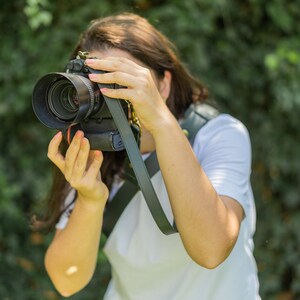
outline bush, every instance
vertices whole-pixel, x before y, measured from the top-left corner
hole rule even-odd
[[[152,0],[102,1],[14,0],[1,3],[0,23],[1,29],[0,117],[1,121],[0,154],[0,253],[1,274],[0,299],[59,299],[44,271],[43,256],[51,237],[30,232],[28,225],[30,214],[42,201],[50,182],[49,162],[45,156],[48,142],[53,133],[38,123],[31,109],[31,91],[36,80],[47,72],[61,70],[67,61],[80,32],[85,28],[91,19],[120,11],[133,11],[145,16],[177,45],[183,59],[211,90],[211,94],[225,112],[229,112],[241,119],[249,129],[253,145],[253,184],[257,207],[257,232],[255,236],[255,253],[258,264],[262,298],[268,299],[295,299],[300,297],[300,237],[297,231],[300,221],[299,213],[300,202],[298,188],[300,184],[298,173],[300,169],[299,146],[298,114],[300,110],[300,48],[298,19],[300,13],[297,2],[276,0],[267,1],[257,0],[234,1],[200,0],[181,1],[173,0],[158,1]],[[99,267],[90,286],[71,299],[100,299],[109,276],[109,267],[101,251],[99,257]]]

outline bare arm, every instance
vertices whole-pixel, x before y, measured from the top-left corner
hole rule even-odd
[[[77,189],[78,195],[72,214],[65,229],[57,231],[52,242],[47,251],[45,258],[45,266],[50,277],[58,291],[64,296],[69,296],[75,293],[84,287],[90,280],[93,274],[96,264],[102,225],[104,207],[108,196],[108,190],[101,180],[99,171],[102,161],[102,155],[100,151],[90,154],[88,140],[84,138],[82,132],[78,132],[72,142],[64,158],[59,152],[58,147],[62,138],[60,133],[53,138],[49,145],[48,156],[61,170],[73,188]],[[92,155],[92,162],[88,164],[88,157]]]
[[[191,258],[201,265],[208,268],[214,268],[224,261],[234,246],[238,236],[241,222],[243,218],[243,210],[240,204],[231,198],[218,195],[197,160],[177,121],[167,107],[164,100],[168,97],[168,82],[171,75],[165,71],[165,77],[159,84],[160,92],[150,71],[125,58],[111,57],[106,57],[100,60],[88,60],[87,62],[92,68],[110,71],[108,73],[90,76],[91,80],[104,83],[116,83],[129,87],[125,89],[106,89],[100,90],[107,96],[131,101],[141,122],[153,138],[161,170],[168,192],[173,212],[180,235],[184,245]]]
[[[153,132],[159,163],[168,192],[177,227],[181,236],[184,246],[189,254],[196,262],[205,267],[209,268],[213,268],[217,266],[226,259],[233,247],[238,236],[240,224],[243,218],[243,209],[236,201],[228,197],[218,195],[197,160],[186,138],[174,118],[166,113],[163,124],[160,124],[160,129]]]

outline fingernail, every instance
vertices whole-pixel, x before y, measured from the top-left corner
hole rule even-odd
[[[94,79],[97,78],[97,74],[91,73],[92,74],[88,74],[88,75],[90,79]]]
[[[109,92],[107,91],[110,89],[107,88],[102,88],[99,90],[103,93]]]
[[[85,62],[86,64],[91,65],[96,63],[96,59],[86,59]]]
[[[58,131],[54,137],[55,138],[59,138],[62,134],[60,130],[59,133]]]
[[[83,138],[81,142],[81,143],[83,146],[88,144],[89,142],[87,138]]]
[[[94,156],[95,154],[95,159],[99,160],[101,155],[101,151],[97,150],[96,152],[95,150]]]
[[[77,136],[75,137],[79,139],[82,138],[84,136],[83,132],[80,130],[77,131],[75,136]]]

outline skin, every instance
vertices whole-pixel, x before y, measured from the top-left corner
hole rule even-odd
[[[166,71],[162,80],[155,78],[154,73],[126,52],[116,49],[111,49],[104,52],[92,52],[91,56],[100,59],[90,59],[86,62],[91,68],[108,71],[104,74],[90,74],[90,80],[101,83],[115,83],[128,87],[124,89],[102,89],[101,92],[107,96],[131,101],[142,124],[141,152],[144,153],[156,150],[161,171],[166,185],[177,227],[184,246],[190,257],[198,264],[206,268],[214,268],[224,261],[230,253],[237,239],[241,222],[244,216],[243,209],[237,201],[228,197],[218,195],[198,162],[188,141],[182,131],[177,121],[166,106],[165,102],[169,94],[172,77],[170,72]],[[90,151],[88,140],[84,137],[83,132],[77,132],[64,158],[58,149],[63,136],[59,132],[49,143],[48,158],[57,165],[73,188],[77,190],[78,196],[73,212],[65,229],[57,231],[52,242],[47,251],[45,261],[47,271],[58,291],[64,296],[70,296],[84,287],[89,281],[93,274],[96,263],[103,218],[103,213],[109,191],[102,181],[99,169],[102,163],[103,157],[101,151]]]

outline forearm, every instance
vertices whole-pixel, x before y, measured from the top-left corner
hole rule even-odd
[[[62,141],[62,133],[58,132],[49,143],[48,152],[48,157],[61,171],[72,188],[76,190],[78,195],[74,208],[66,228],[56,234],[46,254],[45,261],[46,268],[55,286],[62,295],[68,296],[83,288],[89,281],[94,271],[96,263],[102,224],[104,207],[108,197],[108,189],[101,179],[101,174],[100,170],[103,159],[102,151],[90,151],[90,147],[89,142],[82,131],[77,131],[64,156],[60,151],[59,147]]]
[[[209,268],[214,267],[223,261],[228,255],[233,246],[238,235],[239,227],[239,221],[228,207],[217,194],[209,180],[201,167],[180,127],[175,119],[166,114],[163,125],[160,125],[160,130],[152,132],[155,141],[157,154],[161,170],[169,196],[177,227],[181,236],[184,246],[191,257],[199,264]]]
[[[89,281],[93,274],[96,264],[102,225],[103,213],[104,208],[103,203],[86,203],[77,199],[75,206],[66,228],[59,232],[55,237],[46,254],[45,263],[47,271],[56,288],[62,295],[67,296],[75,293],[84,287]]]

